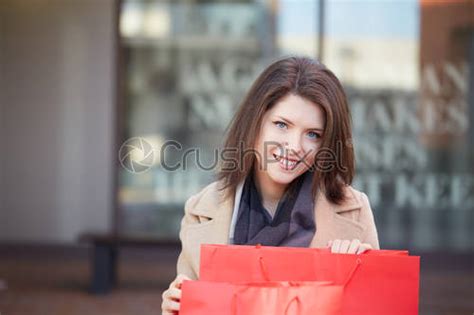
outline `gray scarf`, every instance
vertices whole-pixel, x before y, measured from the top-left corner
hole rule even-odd
[[[309,247],[316,231],[314,212],[314,199],[312,193],[312,181],[313,173],[308,171],[296,179],[294,184],[285,193],[278,204],[277,209],[273,218],[263,206],[257,189],[254,180],[253,172],[247,177],[243,187],[234,234],[234,244],[241,245],[253,245],[260,244],[266,246],[276,246]]]

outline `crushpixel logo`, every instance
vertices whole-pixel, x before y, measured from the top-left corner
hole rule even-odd
[[[143,138],[139,137],[134,137],[125,141],[121,146],[119,150],[119,160],[123,168],[128,171],[135,174],[139,173],[143,173],[149,170],[153,166],[155,157],[154,151],[152,145],[147,141]]]

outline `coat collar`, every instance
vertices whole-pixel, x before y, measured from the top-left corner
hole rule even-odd
[[[190,209],[190,212],[195,215],[206,217],[210,219],[214,219],[218,216],[227,216],[231,217],[234,210],[234,200],[240,200],[241,189],[240,189],[243,183],[239,184],[235,194],[232,198],[226,197],[226,191],[222,191],[218,189],[218,183],[214,182],[207,188],[207,192],[201,199],[194,209]],[[321,207],[328,208],[337,213],[359,209],[362,207],[360,200],[356,197],[354,189],[350,186],[346,184],[344,191],[346,198],[342,204],[338,205],[330,202],[322,191],[318,191],[316,198],[316,209]]]
[[[316,199],[317,200],[316,204],[316,208],[320,206],[323,207],[332,208],[333,212],[339,213],[359,209],[362,207],[361,201],[356,196],[355,191],[350,185],[346,185],[344,188],[345,199],[343,203],[339,205],[329,202],[324,193],[318,192]],[[319,206],[318,205],[319,202]]]

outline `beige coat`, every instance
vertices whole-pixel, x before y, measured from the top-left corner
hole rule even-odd
[[[213,182],[198,193],[190,197],[185,204],[185,214],[181,222],[180,239],[183,247],[178,259],[177,268],[177,274],[183,273],[192,279],[199,279],[200,244],[228,244],[229,238],[229,232],[234,205],[234,198],[224,198],[224,192],[217,190],[218,182]],[[375,249],[379,249],[377,232],[372,211],[366,194],[355,189],[346,185],[345,192],[347,199],[341,206],[329,202],[323,193],[319,193],[316,197],[315,208],[316,233],[309,247],[325,247],[329,240],[340,239],[358,239],[364,243],[368,243]]]

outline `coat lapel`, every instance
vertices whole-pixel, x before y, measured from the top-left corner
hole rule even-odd
[[[359,209],[361,208],[361,204],[359,200],[355,195],[354,191],[350,186],[346,186],[344,190],[345,196],[346,198],[343,204],[339,205],[335,204],[329,202],[325,195],[322,191],[318,191],[316,198],[316,208],[330,209],[336,213],[342,213],[348,211]]]
[[[310,247],[326,247],[328,240],[341,239],[349,239],[351,240],[355,238],[362,239],[362,235],[365,229],[363,225],[358,222],[356,216],[362,206],[362,205],[358,198],[356,197],[355,192],[351,186],[346,186],[344,190],[346,198],[344,202],[339,205],[329,202],[324,193],[320,191],[316,197],[315,209],[315,214],[317,229],[316,233],[311,243]]]
[[[192,257],[191,262],[193,268],[199,277],[200,250],[201,244],[227,244],[232,214],[234,198],[224,198],[222,192],[216,190],[211,191],[211,196],[204,196],[195,208],[189,210],[190,214],[197,216],[202,219],[202,223],[197,224],[187,225],[184,231],[185,242],[182,244],[188,248],[182,248]]]

